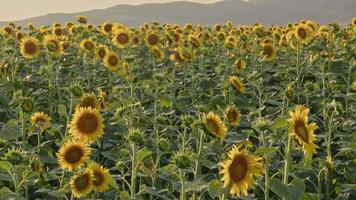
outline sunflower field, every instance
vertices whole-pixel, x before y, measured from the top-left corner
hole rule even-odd
[[[36,27],[32,24],[22,27],[11,23],[2,27],[0,33],[0,199],[66,199],[147,199],[151,200],[260,199],[312,200],[323,199],[356,199],[356,60],[356,17],[348,24],[332,23],[325,25],[309,20],[305,20],[283,26],[235,25],[229,22],[212,26],[165,24],[154,22],[133,28],[119,23],[106,22],[99,25],[91,25],[85,16],[78,16],[76,22],[58,23]]]

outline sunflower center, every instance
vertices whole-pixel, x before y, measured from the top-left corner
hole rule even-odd
[[[307,143],[308,141],[308,132],[304,122],[299,120],[297,122],[296,120],[294,127],[294,131],[303,141]]]
[[[233,160],[229,168],[229,174],[233,182],[237,183],[244,179],[247,173],[248,168],[248,164],[246,158],[242,155],[237,155]]]
[[[265,55],[267,57],[271,57],[273,52],[273,51],[272,47],[268,46],[265,46],[263,51],[263,55]]]
[[[58,36],[62,35],[62,30],[60,28],[56,28],[54,32],[55,35]]]
[[[118,63],[118,58],[115,56],[110,56],[108,60],[109,64],[112,66],[116,66]]]
[[[299,28],[297,32],[298,35],[301,39],[305,39],[307,37],[307,33],[305,29],[303,28]]]
[[[35,43],[31,41],[27,41],[24,45],[24,49],[26,53],[31,54],[35,54],[37,51],[37,47]]]
[[[240,61],[239,59],[236,63],[236,67],[239,69],[243,68],[242,67],[241,59]]]
[[[93,43],[89,41],[86,41],[84,44],[85,49],[90,50],[92,50],[94,47]]]
[[[106,24],[104,27],[105,32],[111,32],[112,30],[112,26],[114,25],[110,24]]]
[[[87,114],[82,115],[78,121],[78,125],[77,125],[79,130],[85,134],[91,134],[96,131],[99,125],[99,124],[97,117],[93,114],[89,113],[85,113]]]
[[[237,117],[237,113],[233,110],[229,110],[227,114],[227,119],[228,117],[229,122],[233,122],[236,121]]]
[[[153,46],[157,44],[159,40],[157,35],[153,34],[151,35],[149,35],[147,39],[148,43]]]
[[[76,163],[83,157],[84,153],[81,148],[77,146],[72,146],[74,147],[69,148],[66,152],[64,156],[65,160],[69,163]]]
[[[100,58],[104,58],[106,54],[106,51],[104,49],[100,49],[98,52],[98,54]]]
[[[117,42],[121,44],[125,44],[128,43],[129,39],[128,35],[125,33],[121,33],[117,35]]]
[[[35,120],[35,124],[41,125],[47,121],[42,117],[37,117]]]
[[[219,127],[215,121],[211,119],[207,119],[207,126],[208,130],[214,133],[218,133],[219,131]]]
[[[84,175],[77,177],[75,181],[74,180],[74,185],[76,189],[80,191],[85,190],[88,186],[90,182],[90,178],[88,174],[84,174]]]
[[[103,174],[99,171],[94,171],[94,176],[93,185],[96,186],[101,186],[104,182],[104,178]]]

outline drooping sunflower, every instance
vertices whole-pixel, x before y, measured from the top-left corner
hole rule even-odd
[[[352,20],[351,24],[354,26],[356,26],[356,18],[355,16]]]
[[[92,39],[91,38],[87,38],[87,39],[82,40],[80,44],[80,46],[84,51],[89,52],[93,52],[95,49],[96,45]]]
[[[83,95],[82,96],[80,100],[80,102],[77,106],[77,108],[82,107],[88,107],[93,109],[97,109],[100,110],[100,104],[95,95],[87,93]]]
[[[208,130],[210,132],[219,138],[222,139],[224,138],[227,132],[227,128],[226,126],[220,118],[220,117],[212,112],[207,113],[209,114],[204,114],[203,117],[203,122]]]
[[[239,59],[235,61],[235,66],[237,70],[241,70],[245,68],[246,68],[246,62],[240,59]]]
[[[131,34],[130,34],[129,30],[122,28],[123,29],[118,29],[116,30],[114,35],[113,36],[112,41],[116,47],[120,48],[124,48],[128,46],[130,42],[131,38]]]
[[[107,68],[111,71],[115,71],[119,69],[120,62],[119,58],[117,54],[113,52],[108,52],[104,59],[104,63],[106,68]]]
[[[33,37],[24,37],[21,41],[21,53],[25,58],[29,59],[33,59],[33,58],[37,57],[40,51],[40,45],[39,40]]]
[[[103,135],[104,124],[103,123],[103,119],[99,111],[100,110],[89,108],[91,107],[82,108],[83,107],[76,109],[76,110],[72,119],[69,125],[69,132],[73,137],[79,141],[85,142],[85,143],[94,141],[95,140]]]
[[[164,54],[164,53],[159,47],[155,46],[151,48],[150,49],[153,55],[156,59],[156,60],[161,61],[163,60],[165,55]]]
[[[41,128],[46,128],[45,124],[48,124],[50,122],[51,118],[46,114],[42,112],[37,112],[33,113],[31,117],[31,121],[32,125],[34,125]]]
[[[104,59],[107,54],[109,51],[109,49],[104,45],[99,45],[96,49],[96,54],[97,58],[102,59]]]
[[[55,56],[59,56],[63,54],[63,48],[60,42],[56,36],[52,35],[46,35],[44,41],[44,43],[48,51]]]
[[[110,173],[108,169],[96,163],[91,163],[93,164],[90,164],[88,169],[93,172],[93,190],[97,192],[104,192],[110,188],[110,184],[114,184],[114,180]]]
[[[16,39],[19,41],[21,41],[24,36],[25,36],[24,33],[23,33],[19,31],[17,32],[16,33]]]
[[[238,77],[236,76],[230,76],[230,82],[239,92],[243,93],[245,89],[245,87]]]
[[[269,43],[270,44],[265,44],[261,47],[263,48],[261,53],[262,53],[263,58],[268,61],[269,61],[273,60],[276,56],[277,55],[277,51],[274,45]]]
[[[193,47],[198,48],[202,46],[202,40],[198,38],[195,34],[190,34],[188,38],[188,39],[190,43]]]
[[[91,149],[87,145],[80,142],[67,141],[59,150],[57,154],[57,156],[58,162],[62,169],[65,169],[71,171],[75,170],[81,166],[89,157],[91,153]]]
[[[221,179],[224,183],[224,188],[230,187],[230,194],[233,196],[247,196],[249,187],[254,184],[254,177],[261,176],[263,173],[263,167],[261,162],[262,158],[255,156],[249,155],[246,149],[240,151],[238,147],[234,145],[228,153],[229,158],[221,163],[222,167],[220,172],[222,175],[222,179]]]
[[[87,171],[81,174],[76,175],[71,179],[70,184],[72,189],[72,193],[75,197],[79,198],[86,195],[87,194],[93,189],[93,179],[94,177],[92,171],[88,170]]]
[[[238,126],[240,122],[240,118],[241,114],[239,110],[237,108],[233,106],[228,106],[230,107],[226,108],[225,113],[225,118],[230,122],[232,126]]]
[[[318,147],[314,142],[316,139],[314,132],[317,129],[317,125],[314,123],[308,124],[308,117],[309,109],[302,105],[297,105],[294,110],[295,111],[289,111],[290,119],[288,119],[289,124],[290,132],[298,141],[301,146],[304,153],[310,155],[316,153],[316,148],[319,148]]]

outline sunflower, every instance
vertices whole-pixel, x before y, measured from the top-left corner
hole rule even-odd
[[[92,172],[93,171],[88,170],[87,171],[81,174],[76,175],[71,179],[70,183],[72,190],[72,194],[75,196],[73,197],[79,198],[89,193],[93,188],[93,180],[94,176]]]
[[[119,48],[124,48],[128,46],[130,42],[131,38],[131,36],[130,32],[126,29],[122,29],[124,28],[116,30],[114,35],[112,39],[113,44]]]
[[[351,24],[354,26],[356,26],[356,18],[355,16],[352,20]]]
[[[296,37],[299,41],[303,43],[307,43],[309,40],[311,36],[311,31],[309,27],[307,25],[303,24],[299,24],[299,25],[295,27],[295,33],[294,33]]]
[[[153,55],[156,59],[157,61],[161,61],[163,60],[165,55],[164,54],[164,53],[159,47],[155,46],[151,48],[150,49],[150,50]]]
[[[263,47],[262,54],[263,58],[268,61],[270,61],[274,59],[276,57],[277,51],[273,44],[265,44],[261,47]]]
[[[59,56],[63,54],[63,48],[60,42],[57,38],[56,36],[52,35],[46,35],[44,41],[45,47],[46,45],[47,50],[55,56]]]
[[[24,36],[24,33],[23,33],[19,31],[20,32],[16,32],[16,39],[19,41],[21,41]]]
[[[243,93],[245,89],[245,87],[237,76],[230,76],[230,82],[239,92]]]
[[[146,43],[149,47],[153,47],[157,45],[158,45],[160,38],[158,33],[150,31],[151,32],[148,32],[145,39]]]
[[[203,122],[208,130],[210,132],[221,139],[223,139],[225,136],[227,132],[227,128],[226,126],[220,118],[220,117],[212,112],[207,113],[209,114],[204,114],[203,117]]]
[[[103,123],[103,119],[100,113],[97,109],[93,109],[88,107],[84,108],[77,108],[72,119],[69,125],[69,133],[76,139],[83,142],[91,142],[95,140],[103,135],[104,124]]]
[[[59,150],[57,154],[56,153],[58,161],[58,162],[62,169],[66,169],[70,171],[76,170],[78,168],[88,159],[91,153],[91,148],[86,145],[82,143],[79,142],[67,141]]]
[[[87,93],[85,94],[81,97],[81,99],[80,104],[76,106],[78,107],[76,108],[83,107],[88,107],[94,109],[98,109],[99,111],[100,107],[100,104],[95,95]]]
[[[309,109],[302,105],[297,105],[294,111],[289,111],[290,119],[288,119],[289,123],[290,133],[291,134],[297,139],[299,143],[302,147],[304,154],[308,154],[310,155],[316,153],[316,148],[319,148],[318,147],[314,142],[316,139],[314,132],[317,128],[317,125],[314,123],[308,124],[308,117]]]
[[[33,37],[24,37],[21,41],[21,53],[24,57],[28,59],[32,59],[38,56],[38,55],[40,51],[40,45],[39,40]]]
[[[193,47],[197,48],[201,47],[202,44],[201,39],[200,39],[194,34],[190,34],[188,38],[188,39],[190,43]]]
[[[57,26],[53,28],[52,33],[54,35],[58,37],[62,36],[64,33],[63,29],[59,26]]]
[[[237,70],[241,70],[245,68],[246,68],[246,62],[240,59],[239,59],[235,61],[235,66]]]
[[[5,26],[2,30],[7,34],[5,35],[10,35],[14,34],[14,32],[13,28],[9,26]]]
[[[33,113],[31,117],[31,121],[32,125],[38,126],[38,127],[42,128],[46,128],[46,127],[45,123],[46,124],[50,123],[51,119],[48,115],[43,113],[44,112],[37,112]]]
[[[230,193],[233,196],[247,196],[249,187],[254,184],[254,177],[263,175],[263,167],[261,162],[262,158],[248,154],[247,150],[239,150],[237,146],[234,145],[228,153],[229,158],[221,163],[222,167],[220,172],[223,176],[221,180],[224,182],[224,188],[231,186]]]
[[[239,110],[235,107],[233,106],[229,106],[231,107],[226,108],[225,113],[225,118],[230,122],[232,126],[238,126],[240,122],[240,118],[241,114]]]
[[[112,23],[108,22],[104,22],[101,26],[101,32],[107,35],[111,33],[113,29],[113,25],[114,26]]]
[[[114,180],[110,173],[108,169],[96,163],[91,163],[93,164],[90,164],[88,169],[93,173],[93,190],[97,192],[104,192],[110,188],[110,184],[114,183]]]
[[[109,69],[110,71],[114,71],[118,70],[120,63],[120,62],[119,58],[117,54],[113,52],[107,52],[109,53],[105,56],[104,61],[105,67]]]
[[[94,51],[94,50],[96,46],[96,45],[92,39],[91,38],[87,38],[87,39],[82,40],[80,44],[80,47],[87,52],[91,52]]]
[[[104,45],[99,45],[96,49],[96,54],[97,58],[102,59],[104,59],[107,54],[109,51],[109,49]]]

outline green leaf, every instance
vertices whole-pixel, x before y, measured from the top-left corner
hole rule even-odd
[[[47,193],[50,195],[56,197],[62,197],[67,196],[65,195],[69,192],[68,189],[64,188],[63,188],[53,191]]]
[[[145,148],[146,149],[143,149],[139,151],[136,153],[137,163],[140,163],[141,162],[146,158],[152,154],[153,153],[149,150]]]
[[[286,198],[288,195],[288,189],[286,185],[280,180],[276,178],[272,178],[270,181],[271,189],[275,194],[282,198]]]
[[[8,188],[6,187],[2,187],[0,190],[0,199],[9,199],[24,200],[25,198],[13,192]]]
[[[4,161],[0,161],[0,169],[3,169],[7,171],[11,170],[12,166],[10,163]]]
[[[130,200],[130,196],[128,192],[127,191],[124,191],[120,192],[120,193],[119,197],[120,195],[120,200]]]
[[[163,97],[161,97],[159,101],[160,106],[163,107],[171,107],[172,106],[172,102],[169,98]]]
[[[303,196],[298,200],[319,200],[319,196],[316,194],[308,193],[304,193]]]
[[[304,181],[298,178],[295,178],[288,186],[288,198],[286,199],[295,200],[299,200],[302,196],[305,190],[305,185]]]
[[[58,111],[57,111],[59,115],[63,116],[67,116],[66,106],[62,104],[59,104],[58,107]]]
[[[223,189],[223,183],[217,180],[213,180],[209,182],[208,190],[211,197],[214,199],[220,195],[222,193]]]
[[[277,130],[278,129],[284,128],[288,126],[288,122],[287,119],[283,118],[278,118],[276,119],[275,119],[273,124],[273,128]]]
[[[21,135],[20,125],[19,127],[18,122],[18,121],[14,119],[10,119],[0,130],[0,138],[7,140],[14,140],[18,139]]]

